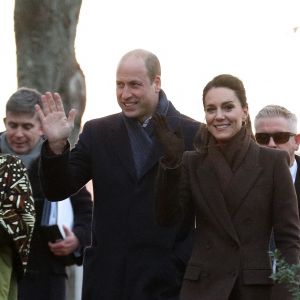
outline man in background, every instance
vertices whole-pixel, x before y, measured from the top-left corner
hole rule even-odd
[[[288,152],[290,157],[290,171],[295,187],[298,199],[299,215],[300,213],[300,157],[295,153],[298,151],[300,142],[300,134],[297,133],[297,116],[284,107],[277,105],[267,105],[259,111],[255,118],[254,127],[255,125],[256,139],[260,145],[272,148],[284,150]]]
[[[24,87],[17,90],[8,100],[6,106],[6,114],[4,121],[6,131],[0,135],[0,152],[18,155],[28,169],[29,178],[32,186],[36,217],[27,269],[24,279],[20,282],[18,300],[65,300],[66,290],[66,265],[77,264],[82,264],[83,252],[84,248],[90,244],[92,207],[92,202],[90,193],[84,188],[79,191],[76,195],[70,197],[74,218],[72,228],[64,227],[65,238],[61,240],[49,242],[41,225],[41,220],[43,211],[46,201],[40,185],[40,179],[38,173],[38,167],[41,148],[44,139],[40,121],[34,109],[35,105],[41,103],[41,94],[36,90]]]

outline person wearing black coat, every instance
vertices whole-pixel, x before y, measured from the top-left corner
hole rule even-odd
[[[83,249],[90,244],[91,236],[91,217],[92,211],[91,196],[88,190],[84,187],[76,194],[70,197],[71,204],[73,209],[74,218],[72,231],[79,241],[80,247],[77,249],[76,254],[68,255],[68,260],[65,255],[56,256],[52,253],[48,245],[48,241],[42,227],[40,226],[43,207],[45,197],[42,192],[37,172],[38,164],[38,160],[36,160],[28,171],[28,172],[33,191],[33,195],[37,217],[32,239],[27,272],[24,277],[20,282],[19,287],[19,300],[35,300],[45,299],[52,300],[65,299],[66,291],[66,282],[67,276],[66,267],[74,264],[78,265],[82,265],[83,261]]]
[[[179,226],[164,228],[156,224],[154,217],[154,184],[158,163],[163,152],[154,135],[151,118],[156,113],[164,115],[173,131],[183,134],[186,149],[192,149],[194,136],[200,123],[178,112],[161,88],[161,76],[160,63],[154,54],[141,48],[126,53],[121,59],[117,68],[116,81],[116,92],[118,103],[122,112],[89,121],[85,124],[76,146],[69,152],[68,136],[73,126],[74,110],[66,117],[59,94],[47,92],[42,96],[43,108],[36,107],[48,138],[42,147],[41,165],[43,189],[49,200],[62,199],[67,195],[75,192],[83,185],[92,180],[94,192],[94,204],[92,246],[86,251],[84,267],[82,300],[177,300],[186,264],[191,253],[191,230],[194,224],[182,222]]]
[[[36,212],[36,221],[30,246],[30,252],[28,262],[27,271],[24,277],[19,283],[18,300],[66,300],[66,281],[67,277],[66,266],[75,264],[82,265],[85,247],[90,246],[91,236],[92,201],[91,195],[85,187],[72,196],[68,195],[73,211],[73,224],[72,228],[64,228],[65,238],[59,241],[54,241],[49,243],[44,227],[41,226],[41,219],[46,199],[41,187],[38,170],[41,147],[43,140],[40,122],[34,110],[34,105],[40,103],[41,95],[39,92],[33,89],[22,87],[12,94],[7,103],[6,108],[6,116],[4,122],[7,130],[0,135],[0,152],[16,154],[20,157],[27,169],[33,192],[34,204]]]
[[[300,214],[300,158],[297,154],[300,142],[300,134],[297,133],[297,116],[286,108],[279,105],[267,105],[259,111],[255,118],[255,123],[256,139],[259,144],[266,147],[283,150],[289,154],[290,160],[290,171],[294,184],[298,200],[299,216]]]

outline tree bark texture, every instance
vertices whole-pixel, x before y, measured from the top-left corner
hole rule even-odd
[[[78,21],[82,0],[15,0],[14,19],[17,62],[17,79],[19,87],[24,86],[36,89],[42,93],[48,91],[55,92],[59,92],[63,100],[66,113],[72,108],[76,108],[78,112],[75,122],[75,126],[70,139],[72,147],[77,140],[81,125],[81,119],[84,112],[86,101],[86,88],[84,75],[76,59],[75,52],[75,40]],[[70,267],[68,271],[69,278],[67,286],[67,299],[72,300],[79,299],[80,295],[75,295],[75,277],[74,268]]]
[[[75,127],[70,140],[72,146],[76,142],[80,129],[82,116],[85,108],[86,100],[86,88],[84,75],[76,59],[75,50],[75,40],[78,21],[82,0],[15,0],[14,20],[17,57],[17,78],[19,87],[23,86],[35,88],[42,93],[46,91],[59,92],[63,100],[66,113],[72,108],[76,108],[78,112],[75,122]]]

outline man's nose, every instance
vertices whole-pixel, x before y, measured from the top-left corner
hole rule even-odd
[[[129,98],[131,95],[131,90],[126,84],[122,90],[122,98],[125,99]]]
[[[269,143],[267,145],[268,147],[273,148],[277,148],[277,145],[274,141],[273,137],[271,136],[269,140]]]
[[[23,130],[21,127],[17,127],[19,128],[16,128],[15,132],[15,136],[23,136],[24,135]]]

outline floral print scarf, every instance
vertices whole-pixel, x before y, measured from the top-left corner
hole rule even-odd
[[[0,226],[7,234],[12,241],[18,258],[19,266],[24,273],[26,269],[30,247],[30,243],[35,221],[35,216],[34,201],[32,195],[32,191],[26,169],[20,159],[15,156],[8,154],[1,154],[0,157]]]

